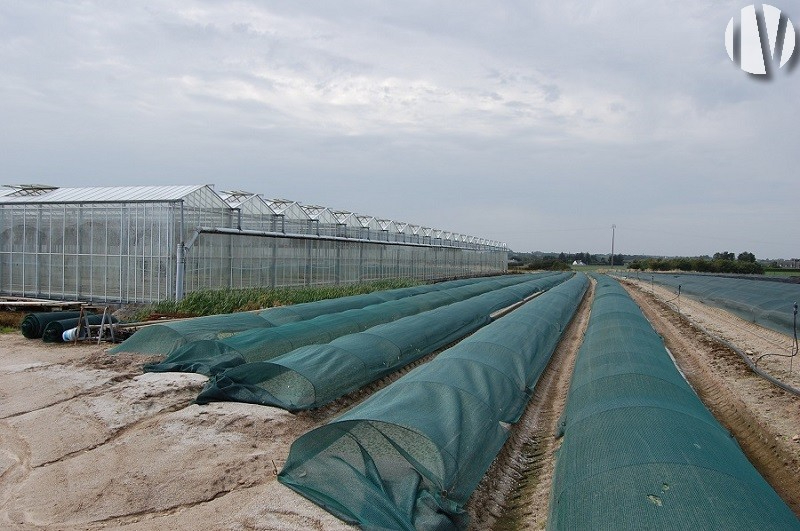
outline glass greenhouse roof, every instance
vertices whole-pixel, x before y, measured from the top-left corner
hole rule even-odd
[[[252,214],[282,215],[286,220],[299,221],[317,220],[322,223],[337,224],[370,230],[427,237],[499,247],[505,247],[505,243],[422,226],[413,224],[314,205],[305,205],[286,199],[265,199],[259,194],[242,191],[215,191],[212,185],[141,186],[68,187],[62,188],[38,184],[0,185],[0,204],[51,204],[165,202],[189,200],[195,208],[226,209],[240,209]]]
[[[9,195],[0,196],[0,201],[5,202],[34,203],[51,203],[132,202],[142,201],[159,202],[177,201],[208,185],[193,185],[189,186],[140,186],[64,188],[44,187],[38,188],[44,193],[29,193],[37,188],[20,186],[20,190]],[[29,191],[25,195],[20,195],[20,191]]]

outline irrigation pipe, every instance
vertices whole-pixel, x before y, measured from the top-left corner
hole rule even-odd
[[[785,383],[777,379],[758,368],[756,365],[744,351],[730,342],[710,332],[696,322],[692,321],[678,310],[678,317],[688,324],[694,327],[711,339],[723,345],[739,355],[742,359],[753,372],[784,390],[799,397],[800,395],[800,390]],[[670,301],[662,301],[666,304]]]
[[[739,324],[738,321],[733,321],[728,324],[737,329],[746,332],[754,337],[771,344],[780,349],[788,349],[793,354],[766,353],[756,359],[756,364],[762,358],[768,356],[776,356],[794,358],[797,354],[798,349],[797,344],[797,339],[795,336],[793,345],[787,346],[778,342],[773,339],[761,334],[755,332]],[[680,292],[679,295],[670,299],[665,299],[661,298],[660,300],[671,307],[680,314],[683,315],[678,304],[671,303],[680,297]],[[729,313],[726,308],[706,303],[702,298],[689,298],[703,305]],[[751,324],[758,324],[754,321],[749,321],[735,314],[730,314],[735,317]],[[767,329],[768,331],[780,334],[778,330]],[[623,277],[628,281],[632,281],[633,277]],[[663,285],[662,289],[667,290]],[[641,286],[640,290],[645,291]]]
[[[735,317],[737,317],[737,321],[733,321],[728,323],[733,327],[746,332],[763,341],[770,343],[780,349],[797,350],[797,337],[794,341],[795,345],[789,346],[782,344],[773,339],[746,328],[738,323],[739,320],[760,326],[755,320],[749,321],[745,318],[736,314],[731,313],[724,307],[710,304],[701,297],[695,297],[689,296],[688,298],[709,307],[729,313]],[[639,286],[639,283],[645,282],[631,277],[621,277],[626,281],[637,281],[633,283],[644,292],[645,286]],[[680,292],[679,295],[670,299],[660,298],[664,303],[671,303],[677,299],[679,304]],[[764,356],[771,355],[787,357],[794,357],[795,354],[785,355],[787,354],[765,354]],[[678,304],[670,304],[678,313],[682,313]],[[766,328],[767,331],[783,335],[780,331],[772,329]],[[668,291],[668,287],[660,286],[663,290]],[[711,302],[714,299],[706,299]],[[755,312],[752,313],[755,317]]]
[[[770,356],[786,357],[791,359],[797,356],[798,352],[798,342],[796,334],[796,327],[797,303],[795,303],[795,335],[793,344],[789,349],[792,354],[770,353],[766,353],[756,358],[752,363],[753,371],[759,374],[763,374],[766,379],[771,379],[766,373],[762,373],[757,367],[758,362],[763,358]],[[772,339],[751,331],[740,325],[735,322],[731,322],[732,326],[748,333],[761,340],[772,344],[779,348],[785,347]],[[674,308],[677,313],[683,316],[679,306],[671,303],[680,297],[680,284],[678,290],[678,295],[672,299],[662,300],[665,304]],[[721,339],[708,333],[698,325],[696,326],[705,332],[711,337],[720,341],[728,346],[733,350],[740,350]],[[740,356],[743,356],[746,362],[750,365],[750,358],[743,352],[739,352]],[[725,311],[725,308],[717,308]],[[792,373],[790,364],[790,375]]]
[[[797,324],[798,304],[796,301],[793,306],[793,343],[790,350],[792,354],[766,353],[756,358],[755,363],[756,364],[763,358],[769,356],[773,356],[786,357],[790,358],[790,375],[792,371],[792,364],[793,358],[797,355],[800,350],[798,347]]]
[[[490,314],[490,320],[493,321],[502,317],[515,310],[526,303],[535,298],[546,292],[546,290],[540,291],[530,295],[521,301],[515,303],[505,308],[496,311]]]
[[[736,353],[747,365],[753,372],[777,386],[786,391],[800,397],[800,390],[785,383],[777,379],[758,368],[744,351],[730,342],[710,332],[697,323],[690,320],[682,314],[678,313],[680,319],[684,321],[691,326],[697,329],[714,341],[719,343]]]
[[[786,391],[800,397],[800,390],[789,385],[775,378],[758,368],[752,361],[746,353],[736,346],[724,339],[712,334],[700,326],[695,324],[696,327],[712,339],[722,344],[735,352],[739,355],[752,371],[767,380]]]

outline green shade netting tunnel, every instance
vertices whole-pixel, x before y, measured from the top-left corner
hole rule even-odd
[[[646,281],[651,281],[670,288],[677,294],[679,285],[681,294],[698,300],[705,303],[731,312],[743,319],[790,336],[794,335],[794,302],[800,302],[800,284],[765,279],[756,277],[748,278],[692,274],[640,273],[637,278]]]
[[[306,345],[322,343],[327,343],[340,336],[365,330],[373,326],[473,297],[499,288],[523,282],[533,277],[524,275],[513,275],[408,297],[332,314],[328,314],[303,321],[293,322],[270,328],[259,328],[238,333],[230,337],[217,340],[205,340],[195,341],[179,349],[159,363],[144,366],[145,371],[160,372],[172,371],[179,372],[193,372],[210,375],[244,363],[267,360]]]
[[[242,312],[200,317],[167,323],[152,325],[142,328],[125,341],[109,350],[112,354],[124,352],[168,356],[183,346],[193,341],[222,339],[240,332],[256,328],[267,328],[310,319],[321,315],[330,314],[412,296],[481,282],[495,277],[484,278],[462,279],[434,284],[380,291],[376,292],[271,308],[257,312]]]
[[[340,337],[327,344],[305,346],[264,362],[244,363],[214,376],[197,398],[198,403],[223,400],[229,400],[276,406],[293,411],[318,407],[384,376],[467,335],[490,322],[492,313],[522,301],[532,294],[546,290],[568,279],[572,275],[566,273],[536,279],[513,286],[503,288],[442,307],[373,327],[365,331]]]
[[[464,505],[508,437],[508,425],[517,421],[529,400],[534,387],[585,292],[588,282],[582,273],[548,291],[442,353],[431,362],[417,368],[329,424],[309,432],[295,441],[278,480],[344,520],[369,529],[463,529],[468,525]]]
[[[548,526],[551,530],[594,529],[724,529],[729,530],[800,529],[800,524],[792,512],[753,467],[729,433],[714,418],[681,375],[661,340],[632,300],[617,282],[601,275],[598,281],[589,324],[578,356],[562,422],[563,440],[557,455]]]

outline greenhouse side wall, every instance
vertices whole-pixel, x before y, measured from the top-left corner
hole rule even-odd
[[[364,230],[355,237],[326,237],[324,233],[276,235],[264,232],[258,234],[230,229],[235,224],[230,213],[220,209],[172,202],[40,204],[32,203],[0,204],[0,295],[99,302],[146,303],[175,297],[178,245],[187,246],[183,293],[204,289],[345,284],[394,277],[431,280],[507,272],[507,250],[497,246],[428,240],[405,242],[398,241],[398,236]],[[218,233],[196,229],[203,225],[229,231]]]
[[[185,293],[207,288],[242,288],[262,286],[270,287],[343,284],[397,277],[430,280],[507,272],[507,251],[500,249],[461,248],[430,245],[418,245],[338,239],[334,240],[243,234],[204,234],[199,235],[196,243],[187,254]]]

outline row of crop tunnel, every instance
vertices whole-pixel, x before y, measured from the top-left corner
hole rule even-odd
[[[467,529],[465,505],[526,408],[538,380],[586,292],[590,281],[583,274],[542,273],[454,281],[232,315],[207,317],[145,328],[111,351],[165,354],[163,361],[148,366],[146,370],[199,372],[211,376],[196,402],[232,400],[275,406],[294,411],[320,407],[450,345],[429,362],[422,364],[329,423],[296,439],[278,480],[345,521],[370,529]],[[799,520],[750,464],[730,435],[718,424],[679,373],[659,337],[617,281],[599,276],[591,316],[578,358],[562,424],[563,442],[557,458],[548,526],[553,529],[609,528],[800,529]],[[498,311],[515,307],[509,314],[497,319]]]

